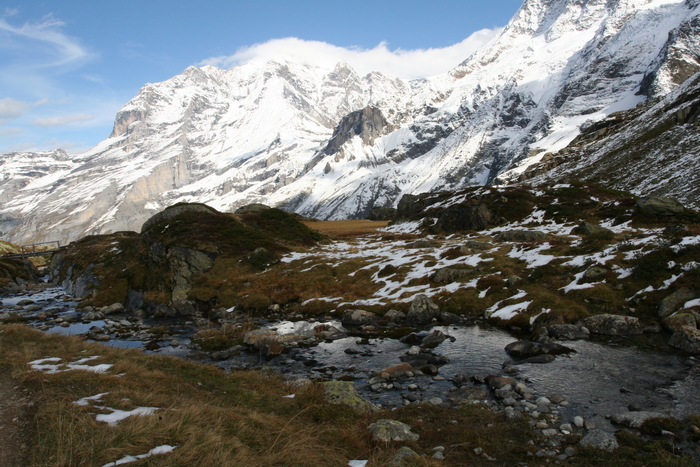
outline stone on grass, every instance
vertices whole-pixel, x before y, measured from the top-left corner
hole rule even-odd
[[[579,441],[579,446],[586,447],[590,447],[611,452],[619,448],[619,444],[614,434],[597,429],[593,429],[588,433]]]
[[[395,420],[385,419],[381,419],[367,426],[372,434],[372,440],[376,442],[409,441],[415,441],[419,439],[419,435],[410,431],[410,426],[404,423]]]
[[[546,233],[534,230],[507,230],[499,233],[494,237],[496,241],[507,242],[524,242],[545,241],[550,237]]]
[[[421,457],[417,453],[408,447],[404,446],[405,447],[400,448],[389,462],[386,467],[402,467],[405,460],[414,459],[418,459]]]
[[[340,405],[345,405],[350,407],[360,414],[366,414],[380,410],[377,406],[361,397],[356,391],[354,383],[350,381],[330,381],[321,383],[324,389],[324,394],[325,400],[333,404]]]
[[[463,277],[467,276],[473,271],[469,269],[447,268],[441,268],[432,276],[431,280],[438,283],[443,284],[448,284],[456,281]]]
[[[469,253],[472,251],[482,251],[490,249],[494,246],[490,243],[473,240],[469,240],[465,242],[464,246],[460,247],[460,252],[465,253]]]
[[[582,277],[584,281],[594,281],[606,278],[608,272],[606,268],[601,266],[592,266],[585,271]]]
[[[577,235],[591,235],[604,236],[612,238],[615,235],[612,231],[606,228],[593,224],[587,222],[583,222],[573,229],[570,233]]]

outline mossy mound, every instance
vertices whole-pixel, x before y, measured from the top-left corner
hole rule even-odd
[[[156,215],[145,223],[141,234],[125,232],[99,236],[88,236],[68,246],[65,251],[54,256],[51,268],[55,276],[77,297],[88,297],[88,305],[103,306],[118,302],[124,304],[127,309],[142,308],[156,314],[189,314],[198,310],[206,312],[222,304],[218,296],[221,289],[231,290],[228,280],[264,269],[277,261],[280,256],[294,247],[311,245],[325,237],[300,223],[292,215],[277,209],[262,210],[258,212],[238,215],[221,213],[203,204],[178,204]]]

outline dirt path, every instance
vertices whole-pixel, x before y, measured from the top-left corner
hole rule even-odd
[[[32,428],[31,401],[19,386],[10,377],[8,372],[0,369],[0,467],[15,467],[23,465],[28,458],[31,444]]]

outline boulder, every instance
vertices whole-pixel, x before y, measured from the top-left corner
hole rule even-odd
[[[415,441],[419,439],[419,435],[410,431],[410,426],[404,423],[398,421],[387,419],[381,419],[367,426],[372,434],[372,440],[376,442],[384,442],[386,443],[394,441]]]
[[[559,325],[552,325],[547,328],[547,334],[552,337],[559,339],[573,340],[586,339],[590,338],[590,332],[585,326],[578,326],[571,324],[561,324]]]
[[[587,222],[583,222],[572,230],[571,233],[577,235],[594,236],[598,236],[611,238],[614,237],[614,232],[606,228],[593,224]]]
[[[445,268],[441,268],[432,276],[431,280],[438,283],[443,284],[448,284],[456,281],[463,277],[467,276],[473,271],[469,269]]]
[[[439,307],[424,294],[418,294],[413,300],[406,315],[406,321],[412,324],[428,324],[434,319],[440,319],[441,314]]]
[[[412,366],[408,363],[402,363],[384,369],[377,372],[376,376],[386,379],[391,378],[397,378],[401,377],[406,376],[406,373],[413,372],[414,370]]]
[[[557,355],[574,352],[574,350],[556,343],[545,343],[533,342],[526,340],[520,340],[509,344],[505,348],[506,352],[515,358],[527,358],[534,357],[546,354],[553,355]],[[535,363],[542,363],[540,362],[532,362]]]
[[[494,246],[490,243],[486,242],[482,242],[474,240],[469,240],[460,248],[460,252],[465,253],[470,253],[473,251],[482,251],[491,249]]]
[[[404,248],[412,249],[435,248],[440,246],[440,243],[435,241],[429,240],[416,240],[416,241],[406,244]]]
[[[434,330],[428,335],[423,338],[420,343],[420,347],[425,348],[435,348],[443,342],[450,337],[439,330]]]
[[[663,326],[670,332],[675,332],[680,331],[684,327],[697,328],[696,316],[692,313],[683,313],[679,312],[672,315],[666,318],[662,322]]]
[[[509,230],[498,233],[494,238],[496,241],[505,242],[525,242],[544,241],[549,238],[547,234],[539,231],[531,230]]]
[[[488,385],[493,389],[499,389],[505,386],[510,385],[514,385],[518,382],[514,378],[493,376],[494,377],[487,378]]]
[[[114,303],[114,304],[107,306],[101,308],[99,311],[105,315],[110,315],[114,314],[123,313],[125,309],[124,310],[124,306],[120,303]]]
[[[380,317],[374,313],[363,310],[357,309],[349,309],[344,312],[341,320],[342,324],[346,325],[357,326],[371,324],[376,322]]]
[[[678,330],[674,333],[669,341],[669,346],[673,347],[688,353],[696,354],[700,354],[700,330],[687,326]]]
[[[169,262],[170,268],[173,274],[174,285],[172,289],[172,301],[179,301],[187,300],[187,294],[192,288],[192,280],[193,276],[206,272],[213,267],[214,261],[211,255],[203,251],[194,249],[176,246],[171,248],[167,254]]]
[[[620,413],[611,416],[611,421],[617,424],[633,428],[639,428],[646,421],[653,418],[670,418],[669,416],[663,413],[643,411],[635,411],[633,412]]]
[[[659,318],[663,319],[669,316],[679,309],[685,302],[698,298],[696,291],[688,288],[680,288],[662,300],[659,306],[658,313]]]
[[[666,217],[679,215],[684,213],[685,209],[681,203],[674,199],[662,197],[644,197],[636,200],[636,208],[639,213],[645,216],[654,217]]]
[[[619,444],[614,434],[597,429],[595,429],[588,432],[579,442],[579,446],[586,447],[590,447],[601,450],[612,452],[619,448]]]
[[[256,329],[245,334],[243,341],[246,345],[249,345],[257,348],[260,345],[265,342],[271,342],[275,340],[279,336],[276,332],[266,328],[259,328],[261,329]]]
[[[384,315],[384,319],[388,320],[392,322],[397,323],[402,321],[406,318],[406,314],[400,311],[393,309],[391,310],[390,310]]]
[[[420,455],[408,447],[404,446],[405,447],[400,448],[392,458],[387,465],[387,467],[403,467],[405,461],[412,459],[420,459]]]
[[[350,381],[330,381],[321,383],[324,389],[324,396],[325,400],[333,404],[340,405],[345,405],[350,407],[358,413],[363,414],[367,414],[380,410],[377,406],[368,401],[364,400],[356,391],[354,383]]]
[[[605,314],[586,317],[577,324],[580,326],[584,326],[593,334],[622,336],[633,335],[638,335],[644,333],[637,317],[628,316]]]
[[[497,218],[485,205],[480,204],[471,206],[457,205],[451,206],[444,209],[439,216],[433,228],[435,231],[449,233],[468,230],[485,230],[490,224],[494,223]]]
[[[602,266],[592,266],[585,271],[582,277],[584,282],[601,280],[606,277],[608,272],[606,268]]]

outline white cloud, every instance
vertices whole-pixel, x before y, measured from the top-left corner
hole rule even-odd
[[[0,122],[4,122],[13,119],[18,118],[24,114],[31,107],[30,103],[18,100],[11,98],[4,98],[0,100]]]
[[[22,60],[33,59],[40,59],[33,65],[41,67],[54,67],[77,66],[90,58],[94,55],[87,51],[77,40],[62,33],[59,29],[64,26],[64,22],[54,19],[50,14],[37,23],[26,23],[19,27],[9,24],[4,18],[0,18],[0,31],[6,34],[12,39],[11,46],[20,52],[29,53],[23,56]],[[38,50],[37,45],[45,46]]]
[[[25,113],[34,107],[45,104],[49,102],[45,99],[32,103],[14,99],[9,97],[0,99],[0,124],[4,123],[10,120],[18,118],[25,114]]]
[[[75,114],[73,115],[68,115],[56,117],[38,118],[32,121],[33,124],[46,128],[47,128],[65,125],[72,123],[82,122],[89,121],[94,119],[94,115],[84,114]]]
[[[410,50],[397,49],[393,51],[383,42],[371,49],[345,48],[318,41],[308,41],[292,37],[272,40],[239,49],[234,55],[214,57],[201,61],[199,65],[212,65],[225,69],[250,63],[282,58],[301,62],[312,66],[331,67],[341,60],[349,63],[358,73],[363,74],[373,71],[378,71],[387,75],[408,79],[420,78],[444,73],[455,67],[488,42],[500,32],[500,29],[483,29],[474,33],[461,42],[447,47]]]

